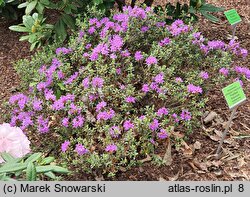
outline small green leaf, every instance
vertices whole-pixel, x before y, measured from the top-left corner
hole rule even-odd
[[[66,90],[66,88],[63,83],[57,83],[57,84],[61,90]]]
[[[27,15],[31,13],[32,11],[36,6],[38,2],[36,1],[38,0],[33,0],[35,1],[30,2],[27,6],[25,10],[25,14]]]
[[[29,162],[27,166],[26,173],[26,179],[29,181],[35,181],[36,179],[36,175],[37,177],[36,173],[36,169],[34,163],[30,162]]]

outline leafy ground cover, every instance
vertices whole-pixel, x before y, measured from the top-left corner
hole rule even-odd
[[[177,179],[181,180],[200,179],[204,178],[208,180],[210,179],[214,180],[219,179],[235,179],[239,178],[248,179],[247,169],[245,169],[249,161],[246,154],[244,158],[242,154],[246,153],[250,150],[247,146],[247,138],[237,137],[237,132],[232,134],[234,141],[228,143],[229,145],[225,151],[226,153],[225,158],[217,162],[209,158],[209,156],[216,146],[216,135],[220,135],[217,131],[221,130],[226,119],[227,108],[221,95],[220,88],[225,84],[221,84],[221,87],[218,84],[218,89],[215,89],[207,95],[211,95],[207,108],[208,111],[216,111],[222,119],[223,121],[217,120],[209,125],[204,125],[203,130],[194,131],[194,136],[189,139],[185,144],[183,144],[179,150],[173,150],[173,164],[167,167],[156,168],[158,167],[148,168],[149,164],[146,160],[143,166],[127,172],[122,173],[120,172],[117,176],[118,180],[126,179],[135,180],[153,180],[161,178],[167,179]],[[244,113],[239,113],[239,117],[235,121],[236,125],[233,125],[232,129],[241,131],[240,135],[249,133],[247,119],[249,115],[246,109]],[[238,178],[238,174],[234,174],[234,170],[238,169],[230,169],[230,166],[233,162],[238,164],[242,171]],[[96,177],[89,177],[86,175],[83,177],[78,176],[73,178],[86,179],[92,179]],[[248,102],[246,105],[242,106],[243,110],[248,108]],[[245,121],[241,121],[242,127],[237,120],[241,118]],[[234,154],[240,152],[238,151],[244,151],[240,155]],[[244,64],[241,59],[239,61],[240,65]],[[226,110],[223,115],[221,109]],[[219,110],[218,106],[222,106]],[[159,176],[163,173],[163,177]],[[204,155],[204,158],[199,156]],[[223,34],[222,38],[226,36]],[[215,39],[219,39],[216,36]],[[201,135],[197,135],[198,132]],[[225,166],[229,164],[229,167]]]

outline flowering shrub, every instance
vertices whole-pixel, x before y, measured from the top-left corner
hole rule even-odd
[[[171,26],[167,26],[150,8],[124,7],[124,12],[114,14],[109,18],[92,18],[81,23],[79,35],[71,38],[69,45],[57,49],[49,64],[48,60],[38,61],[41,65],[35,74],[37,78],[30,82],[29,94],[19,93],[11,97],[9,101],[13,110],[10,122],[12,126],[18,125],[24,130],[28,128],[38,133],[44,147],[53,150],[54,154],[64,162],[79,170],[90,172],[94,170],[112,175],[122,167],[129,167],[135,165],[140,159],[150,155],[154,155],[157,148],[164,145],[166,138],[171,137],[172,128],[179,129],[184,133],[192,130],[192,126],[197,117],[201,115],[200,109],[205,106],[206,96],[206,91],[216,83],[221,82],[232,74],[232,58],[236,55],[245,57],[248,53],[233,40],[228,44],[221,41],[209,41],[190,26],[186,25],[180,20],[176,20]],[[250,78],[248,69],[237,67],[237,71],[241,76],[241,80],[245,77]],[[25,65],[20,65],[21,69]]]
[[[30,152],[30,142],[27,137],[20,128],[16,127],[11,127],[9,124],[5,123],[1,125],[0,126],[0,153],[4,153],[4,152],[8,153],[12,156],[16,158],[19,158],[24,156],[28,153]],[[0,163],[3,163],[4,161],[0,155]]]

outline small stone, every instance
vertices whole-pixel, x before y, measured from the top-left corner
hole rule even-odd
[[[210,122],[216,118],[217,117],[217,113],[213,111],[212,112],[211,111],[205,119],[204,120],[205,125],[206,124]]]

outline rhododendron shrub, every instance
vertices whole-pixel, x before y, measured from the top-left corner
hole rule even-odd
[[[15,158],[20,158],[24,156],[30,152],[30,142],[27,137],[20,128],[16,127],[11,127],[10,124],[4,123],[0,125],[0,153],[8,153]],[[0,163],[3,163],[4,161],[0,155]]]
[[[180,19],[168,27],[160,16],[156,16],[150,8],[125,7],[123,13],[115,13],[109,18],[92,18],[81,23],[79,33],[76,37],[72,37],[68,45],[56,49],[50,63],[38,62],[37,78],[31,82],[28,94],[19,93],[11,97],[9,101],[13,109],[10,124],[19,126],[24,130],[28,128],[38,134],[43,146],[51,151],[62,161],[77,169],[89,172],[93,170],[114,173],[122,167],[129,167],[134,165],[141,159],[155,154],[157,150],[166,145],[166,139],[171,136],[171,132],[180,131],[184,133],[191,130],[192,126],[205,104],[207,90],[232,75],[232,58],[237,55],[245,57],[247,53],[234,40],[227,44],[221,41],[209,41],[192,27],[184,24]],[[241,78],[249,77],[249,70],[238,67],[236,69]]]

